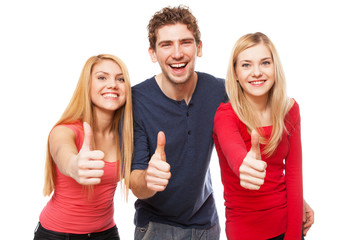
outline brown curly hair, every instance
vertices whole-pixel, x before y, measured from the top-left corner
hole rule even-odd
[[[156,34],[158,29],[166,25],[172,25],[178,23],[186,24],[187,28],[193,33],[197,46],[200,42],[201,34],[198,25],[197,20],[190,11],[189,7],[181,5],[177,7],[166,7],[155,13],[149,22],[147,29],[148,29],[148,37],[151,48],[155,50],[156,44],[156,39],[157,41]]]

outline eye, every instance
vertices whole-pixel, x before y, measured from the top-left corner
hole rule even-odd
[[[272,63],[269,61],[265,61],[261,64],[266,65],[270,65]]]
[[[117,78],[117,81],[124,82],[125,82],[125,79],[123,78]]]
[[[250,64],[248,63],[243,63],[241,66],[244,68],[249,68],[250,66]]]
[[[169,47],[170,45],[170,43],[164,43],[159,46],[161,47]]]
[[[102,76],[99,76],[98,79],[101,80],[106,80],[106,77]]]

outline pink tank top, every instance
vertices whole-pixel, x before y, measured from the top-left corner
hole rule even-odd
[[[56,166],[56,181],[54,193],[49,201],[41,213],[40,218],[40,222],[44,228],[58,232],[81,234],[104,231],[116,225],[113,218],[114,212],[114,204],[113,200],[118,181],[117,166],[117,162],[105,162],[104,173],[100,184],[94,186],[90,189],[77,183],[74,179],[63,175]],[[83,142],[83,128],[81,120],[71,124],[66,124],[65,126],[73,130],[76,136],[76,145],[79,152]]]

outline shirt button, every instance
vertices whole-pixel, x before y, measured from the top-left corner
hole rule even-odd
[[[188,132],[188,135],[192,134],[191,133],[190,129]]]

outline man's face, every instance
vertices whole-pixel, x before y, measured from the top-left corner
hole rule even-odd
[[[192,32],[188,30],[186,25],[178,23],[176,24],[163,26],[157,30],[157,34],[156,49],[149,48],[149,53],[153,62],[158,62],[162,70],[164,77],[169,81],[175,84],[184,84],[193,76],[195,67],[196,57],[202,57],[202,42],[197,46]]]

